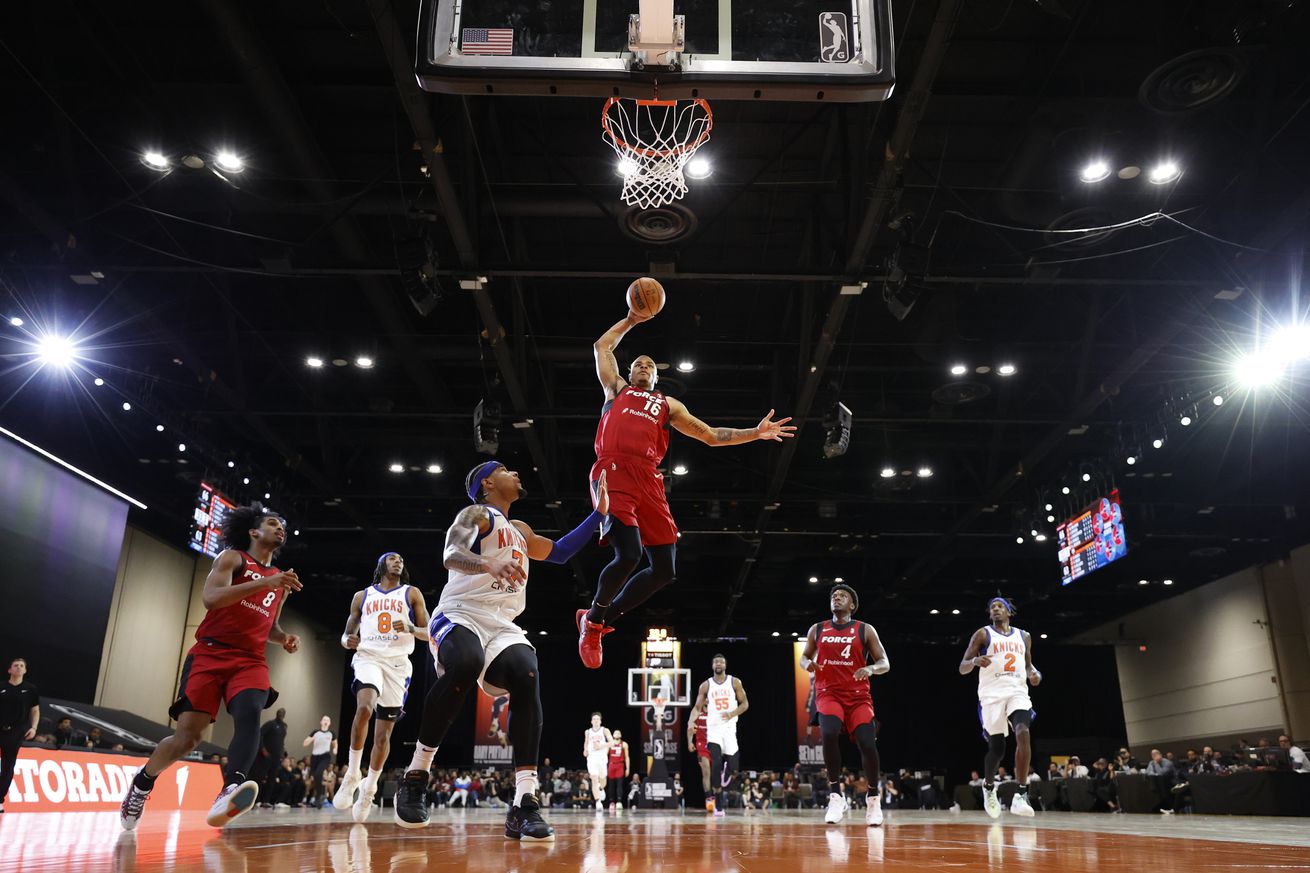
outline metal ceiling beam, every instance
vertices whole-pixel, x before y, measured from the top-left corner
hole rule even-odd
[[[273,130],[282,141],[305,180],[305,186],[316,199],[329,202],[339,195],[328,181],[336,175],[322,154],[300,109],[299,103],[283,75],[273,54],[265,49],[243,12],[244,6],[220,0],[201,0],[203,8],[231,49],[236,66]],[[374,272],[354,272],[353,276],[398,353],[399,363],[416,387],[424,401],[432,406],[449,405],[453,399],[447,387],[430,369],[422,367],[415,356],[417,346],[412,337],[412,329],[396,305],[398,294],[393,285]],[[352,216],[345,216],[331,224],[329,233],[347,261],[362,264],[372,260],[374,256]],[[381,275],[398,275],[395,268]]]

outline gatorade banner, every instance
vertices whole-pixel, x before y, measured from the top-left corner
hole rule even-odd
[[[508,737],[510,713],[509,708],[509,695],[502,695],[494,698],[486,694],[479,685],[477,692],[477,708],[475,726],[473,761],[474,765],[507,765],[513,762],[513,749]]]
[[[807,642],[802,639],[793,643],[793,658],[795,713],[798,748],[798,760],[802,767],[823,767],[823,760],[820,733],[817,723],[810,725],[816,711],[815,696],[814,675],[800,666],[800,657]]]
[[[4,801],[7,812],[78,811],[117,811],[132,779],[148,760],[144,757],[24,747],[19,750],[13,781]],[[223,786],[219,765],[194,761],[181,761],[171,766],[158,778],[150,799],[149,810],[208,810]]]

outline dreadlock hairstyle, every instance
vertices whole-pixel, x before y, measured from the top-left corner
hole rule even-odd
[[[257,503],[246,506],[239,506],[229,512],[224,522],[222,530],[222,539],[225,547],[242,551],[248,551],[251,545],[249,531],[260,526],[265,518],[271,517],[280,518],[279,514]]]
[[[378,560],[373,575],[373,585],[378,584],[386,573],[386,559],[392,555],[399,555],[399,553],[393,552],[386,552],[381,555]],[[410,584],[410,575],[406,564],[399,578],[402,584]]]

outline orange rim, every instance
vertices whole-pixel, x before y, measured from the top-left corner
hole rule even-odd
[[[686,143],[670,149],[654,149],[629,145],[618,132],[613,129],[608,114],[610,108],[628,98],[611,97],[607,99],[601,115],[601,125],[604,135],[616,146],[628,152],[646,157],[666,157],[672,155],[694,152],[709,138],[713,123],[712,109],[705,98],[692,98],[693,103],[697,105],[705,114],[707,122],[701,134],[694,143]],[[651,100],[633,99],[637,106],[675,107],[679,101],[673,100]]]

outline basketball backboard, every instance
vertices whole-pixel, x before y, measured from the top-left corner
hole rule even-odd
[[[657,698],[664,707],[689,707],[691,703],[691,679],[690,670],[685,668],[628,668],[628,706],[653,706]]]
[[[658,55],[658,65],[646,53],[630,51],[630,17],[638,13],[639,0],[422,0],[415,72],[424,90],[458,94],[549,95],[649,98],[656,83],[662,99],[686,98],[857,102],[887,99],[894,83],[890,0],[675,0],[672,11],[679,19],[672,37],[681,50]]]

